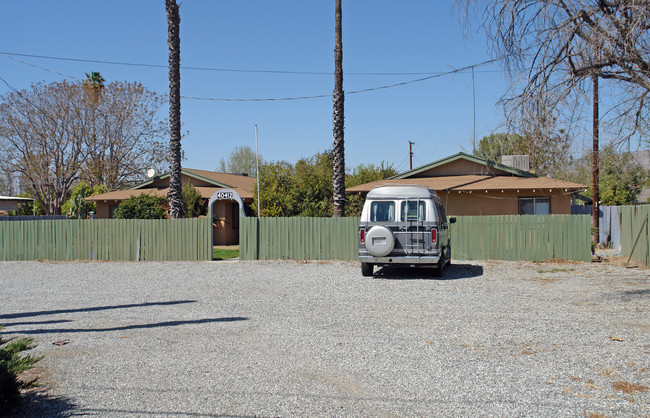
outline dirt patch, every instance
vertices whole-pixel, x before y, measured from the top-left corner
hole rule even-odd
[[[650,387],[642,385],[619,381],[615,381],[617,382],[612,382],[612,385],[615,390],[628,394],[632,394],[638,392],[647,392],[650,388]]]

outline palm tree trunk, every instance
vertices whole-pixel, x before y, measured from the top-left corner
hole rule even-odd
[[[179,30],[180,22],[179,7],[175,0],[165,0],[168,28],[169,68],[169,104],[170,140],[169,149],[170,171],[170,182],[168,196],[170,206],[169,213],[171,218],[183,218],[183,208],[181,174],[181,143],[180,96],[180,43]]]
[[[336,21],[335,28],[335,87],[333,93],[333,167],[334,171],[333,176],[333,195],[334,217],[343,217],[345,212],[345,163],[344,140],[344,101],[343,80],[342,57],[342,21],[341,0],[335,0],[335,17]]]

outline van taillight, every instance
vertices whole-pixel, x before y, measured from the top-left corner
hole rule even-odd
[[[436,230],[435,228],[431,230],[432,238],[432,244],[437,244],[437,228]]]
[[[365,229],[360,229],[360,242],[361,244],[365,244]]]

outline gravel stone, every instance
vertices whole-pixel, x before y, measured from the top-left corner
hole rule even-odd
[[[432,278],[431,271],[415,269],[379,270],[373,278],[362,278],[358,262],[228,261],[220,262],[1,262],[0,322],[3,334],[33,337],[38,346],[33,353],[46,356],[29,376],[39,376],[42,387],[27,394],[22,416],[320,416],[650,416],[650,275],[647,269],[630,269],[606,263],[455,262],[443,279]],[[57,341],[69,341],[63,346],[52,345]]]

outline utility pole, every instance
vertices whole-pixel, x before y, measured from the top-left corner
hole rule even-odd
[[[261,216],[260,189],[260,176],[259,165],[258,142],[258,126],[259,125],[255,124],[255,133],[256,155],[256,163],[257,197],[257,217],[260,218]]]
[[[412,146],[416,143],[409,140],[409,152],[410,166],[410,170],[414,169],[413,168],[412,159],[413,161],[413,155]]]
[[[476,156],[476,103],[475,86],[474,67],[472,67],[472,80],[473,102],[473,142],[472,140],[473,146],[473,155]]]
[[[597,243],[599,239],[599,234],[598,230],[599,226],[599,168],[598,164],[599,156],[599,119],[598,74],[592,75],[593,87],[593,139],[592,162],[592,177],[593,199],[592,225],[594,231],[592,239],[593,242]]]

